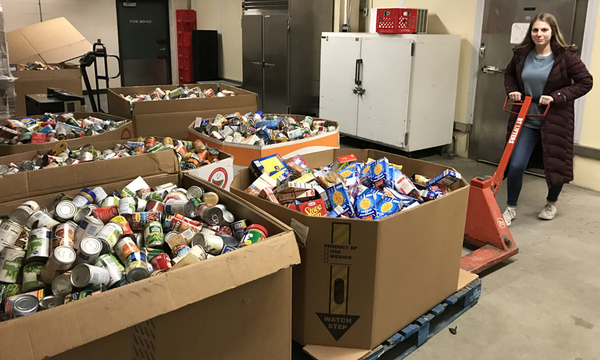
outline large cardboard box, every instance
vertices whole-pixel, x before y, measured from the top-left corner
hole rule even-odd
[[[279,154],[283,157],[290,157],[331,149],[335,149],[339,148],[339,123],[327,119],[330,126],[336,126],[336,131],[321,134],[316,136],[293,141],[261,146],[257,145],[247,145],[221,141],[194,130],[195,121],[188,126],[188,140],[193,141],[197,139],[201,140],[210,147],[217,148],[234,156],[234,171],[236,172],[244,168],[248,167],[252,160],[274,154]],[[305,115],[284,115],[291,117],[298,121],[303,120]],[[314,118],[315,122],[325,119]]]
[[[92,44],[68,22],[65,18],[61,17],[31,25],[8,32],[6,35],[10,64],[24,64],[37,61],[48,64],[60,64],[79,57],[92,50]],[[15,82],[15,89],[17,96],[15,100],[16,112],[16,117],[22,117],[26,115],[25,102],[25,95],[32,94],[46,93],[48,87],[60,88],[81,95],[82,93],[82,78],[79,68],[74,66],[65,66],[64,70],[28,71],[16,71],[11,74],[18,79]]]
[[[22,172],[0,176],[0,203],[43,194],[68,185],[75,189],[129,178],[134,175],[147,176],[165,173],[176,173],[180,171],[179,163],[174,151],[164,150],[159,152],[99,161],[81,163],[73,165]],[[219,161],[193,170],[184,170],[183,173],[204,179],[227,191],[233,179],[233,158],[229,154],[223,152],[219,153]],[[0,156],[0,165],[6,165],[32,159],[37,155],[47,154],[48,150],[33,150],[27,152],[4,156]],[[93,141],[89,143],[99,150],[110,149],[124,141],[120,140],[99,142]]]
[[[58,188],[69,190],[76,190],[81,188],[130,178],[135,175],[144,177],[166,173],[175,174],[179,172],[179,164],[174,152],[165,150],[159,152],[106,160],[89,162],[66,166],[29,171],[0,176],[0,203],[20,199],[41,195],[51,192]],[[27,152],[0,157],[0,164],[7,165],[20,161],[29,160],[39,154],[47,154],[48,150],[33,150]],[[96,149],[101,150],[112,148],[123,141],[96,142],[91,143]]]
[[[183,187],[197,185],[218,193],[221,202],[236,216],[266,226],[270,236],[264,241],[194,265],[175,270],[93,296],[28,316],[0,323],[0,358],[30,360],[49,359],[188,359],[200,357],[211,359],[291,359],[291,266],[300,262],[295,238],[291,229],[256,207],[205,181],[187,175],[163,174],[145,177],[145,181],[151,186],[177,181]],[[32,197],[42,206],[49,206],[58,193]],[[5,214],[26,199],[0,204],[0,214]],[[123,188],[132,179],[102,185],[106,191]],[[63,192],[72,196],[76,194],[75,190]]]
[[[78,148],[88,143],[97,142],[117,140],[130,139],[135,137],[135,134],[132,121],[131,121],[117,129],[100,134],[88,137],[83,137],[66,140],[70,148]],[[47,143],[35,144],[26,144],[18,145],[0,144],[0,156],[3,156],[31,151],[48,150],[52,149],[56,144],[56,142],[45,142]],[[76,119],[82,119],[91,116],[106,120],[122,121],[128,119],[108,114],[75,112],[73,114]],[[39,116],[32,116],[35,118],[39,118]]]
[[[232,184],[231,191],[288,224],[306,241],[306,247],[301,249],[302,264],[293,270],[293,339],[304,345],[318,345],[369,350],[382,342],[456,291],[457,287],[469,188],[464,179],[452,186],[453,191],[442,197],[378,221],[353,219],[311,217],[243,192],[252,180],[249,169],[240,170]],[[444,166],[374,150],[341,149],[318,152],[302,156],[312,168],[332,163],[336,157],[353,154],[361,161],[386,157],[393,163],[403,165],[405,173],[434,176],[445,170]]]
[[[214,117],[219,114],[227,114],[235,112],[245,113],[257,111],[258,101],[258,95],[249,91],[223,84],[190,84],[189,87],[199,86],[203,89],[211,88],[216,92],[223,90],[229,90],[234,92],[236,96],[158,101],[142,101],[131,104],[120,96],[120,94],[127,96],[135,93],[144,94],[150,94],[158,87],[164,90],[174,90],[178,85],[159,85],[112,88],[107,90],[109,113],[132,119],[138,136],[167,136],[179,139],[187,139],[188,125],[197,117]]]
[[[82,95],[82,77],[80,69],[74,66],[66,66],[60,70],[55,70],[13,71],[12,74],[16,79],[14,84],[17,95],[15,99],[15,109],[17,118],[21,118],[26,116],[25,94],[45,94],[50,87],[62,89],[78,95]]]

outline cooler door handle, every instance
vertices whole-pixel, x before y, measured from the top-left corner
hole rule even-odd
[[[360,86],[361,85],[360,74],[360,70],[363,60],[361,59],[356,59],[355,72],[355,78],[354,80],[356,85]]]

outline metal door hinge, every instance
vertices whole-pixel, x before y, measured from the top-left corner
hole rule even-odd
[[[411,43],[411,56],[414,56],[415,50],[415,43],[413,43],[415,42]]]
[[[291,18],[288,18],[287,21],[287,30],[290,30],[291,28]]]
[[[409,133],[405,133],[404,140],[404,146],[407,146],[408,144]]]

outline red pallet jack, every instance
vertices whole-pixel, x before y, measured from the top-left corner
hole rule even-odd
[[[505,171],[520,133],[525,117],[545,117],[550,107],[548,105],[543,115],[527,114],[532,101],[532,96],[526,96],[522,103],[514,103],[508,104],[508,97],[504,104],[504,111],[518,115],[517,119],[497,169],[493,176],[477,177],[471,180],[465,227],[464,239],[467,243],[479,247],[471,253],[462,257],[461,262],[461,269],[477,274],[518,253],[518,248],[504,220],[495,198],[503,179]],[[507,105],[522,106],[518,113],[506,109]]]

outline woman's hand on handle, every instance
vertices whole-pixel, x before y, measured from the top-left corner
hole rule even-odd
[[[517,101],[517,102],[522,100],[522,94],[520,92],[516,91],[508,94],[509,99],[512,101]]]
[[[540,97],[539,104],[542,105],[548,105],[554,101],[553,97],[548,95],[543,95]]]

